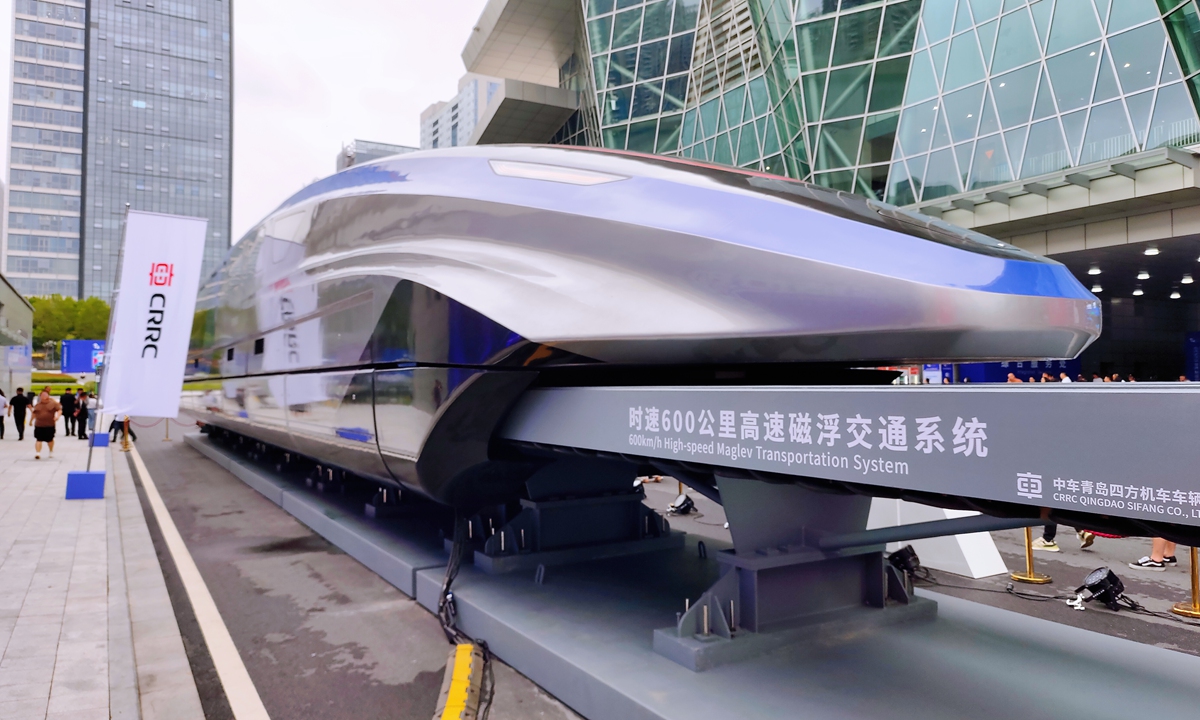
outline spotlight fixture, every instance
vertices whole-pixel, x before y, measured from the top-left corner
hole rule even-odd
[[[1181,294],[1176,290],[1171,293],[1169,297],[1171,298],[1169,299],[1179,299],[1181,298]]]
[[[1138,297],[1139,297],[1145,294],[1141,288],[1136,288],[1132,293],[1133,296]]]
[[[1087,274],[1093,276],[1101,274],[1101,269],[1097,266],[1091,266],[1087,272]]]
[[[1181,280],[1181,284],[1191,284],[1194,282],[1193,277],[1189,274],[1185,274]]]
[[[668,513],[674,515],[686,515],[693,511],[695,507],[694,501],[690,497],[685,494],[680,494],[668,507]]]
[[[1146,280],[1150,278],[1148,271],[1142,270],[1137,275],[1137,280]]]
[[[1098,601],[1114,611],[1119,610],[1119,604],[1123,599],[1124,585],[1118,576],[1107,567],[1101,567],[1088,574],[1080,587],[1076,589],[1076,594],[1082,594],[1085,590],[1090,594],[1084,598],[1084,602]]]
[[[1101,285],[1097,283],[1091,287],[1091,293],[1099,293],[1104,291]]]
[[[912,545],[907,545],[887,556],[888,562],[898,570],[911,576],[917,572],[921,566],[919,558]]]
[[[1149,256],[1155,256],[1159,254],[1159,249],[1155,246],[1152,245],[1147,247],[1144,251],[1144,255]]]

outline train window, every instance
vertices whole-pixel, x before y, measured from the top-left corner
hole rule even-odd
[[[254,343],[254,354],[259,355],[263,354],[264,350],[264,338],[257,338]]]
[[[226,361],[232,362],[234,358],[234,348],[228,348],[226,352]]]

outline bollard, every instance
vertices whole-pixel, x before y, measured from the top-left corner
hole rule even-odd
[[[1034,570],[1032,539],[1032,528],[1026,526],[1025,531],[1025,540],[1026,568],[1024,573],[1017,572],[1011,573],[1010,578],[1015,581],[1032,584],[1049,584],[1053,579],[1049,576],[1037,573]]]
[[[1171,611],[1175,614],[1194,619],[1200,619],[1200,566],[1198,566],[1198,550],[1193,546],[1190,550],[1191,576],[1191,602],[1178,603],[1173,606]]]
[[[130,420],[128,416],[126,416],[123,425],[123,438],[121,451],[125,452],[129,452],[131,448],[129,437],[129,430]]]
[[[172,440],[169,435],[169,431],[171,420],[169,417],[164,419],[166,426],[166,435],[162,441],[168,442]]]

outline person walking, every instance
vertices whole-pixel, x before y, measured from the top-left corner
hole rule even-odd
[[[69,388],[68,387],[58,399],[61,406],[64,425],[64,432],[65,436],[70,436],[74,434],[75,416],[75,393]]]
[[[119,434],[124,440],[125,426],[125,420],[130,418],[128,415],[123,415],[119,416],[115,416],[109,428],[110,437],[110,442],[116,442]],[[136,442],[137,438],[136,433],[130,425],[129,430],[129,437],[131,441]]]
[[[51,396],[48,387],[43,389],[36,404],[33,408],[31,422],[34,427],[35,449],[35,459],[41,459],[41,448],[43,441],[48,444],[49,456],[52,457],[54,449],[54,440],[57,422],[62,413],[62,405]]]
[[[1151,555],[1142,557],[1139,561],[1127,563],[1130,568],[1161,572],[1168,566],[1174,566],[1178,563],[1175,555],[1176,544],[1163,538],[1154,537],[1152,541]]]
[[[26,424],[26,413],[30,403],[29,399],[24,393],[24,389],[19,387],[13,397],[8,403],[7,413],[13,417],[15,426],[18,433],[18,440],[23,440]]]
[[[1056,542],[1057,524],[1053,523],[1049,523],[1044,526],[1044,530],[1042,536],[1034,539],[1031,544],[1031,547],[1036,550],[1041,550],[1049,552],[1060,552],[1060,548]]]
[[[0,440],[4,439],[5,429],[5,420],[4,420],[8,405],[8,400],[3,390],[0,390]]]
[[[79,395],[76,400],[76,407],[75,411],[77,430],[77,437],[84,440],[88,439],[88,423],[90,414],[89,399],[89,393],[83,392],[81,388]]]

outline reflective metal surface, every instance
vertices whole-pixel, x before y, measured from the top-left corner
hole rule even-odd
[[[522,469],[490,459],[487,446],[494,426],[542,366],[572,364],[684,365],[818,362],[889,363],[900,360],[963,360],[1074,357],[1100,333],[1099,303],[1062,266],[974,233],[851,195],[768,176],[658,158],[547,147],[488,146],[415,153],[345,170],[298,193],[245,237],[200,293],[189,370],[195,381],[190,408],[207,421],[320,458],[381,482],[398,482],[446,502],[465,503],[516,482]]]

